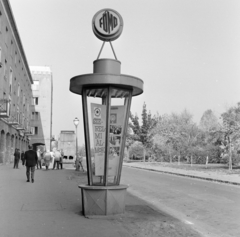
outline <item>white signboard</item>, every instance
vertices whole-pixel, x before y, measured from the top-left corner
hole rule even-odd
[[[104,176],[104,162],[105,154],[106,122],[106,105],[96,104],[91,103],[91,110],[93,130],[94,141],[95,161],[95,176]],[[120,156],[120,149],[122,141],[122,137],[124,120],[125,110],[125,106],[112,106],[110,113],[110,125],[109,148],[109,157],[108,176],[116,176],[119,164]]]

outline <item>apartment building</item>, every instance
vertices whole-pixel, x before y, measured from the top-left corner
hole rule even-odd
[[[31,123],[33,136],[32,134],[31,139],[31,144],[33,144],[34,148],[39,147],[37,146],[42,146],[42,150],[52,150],[51,144],[52,134],[52,113],[53,91],[53,82],[52,73],[50,67],[44,66],[30,66],[30,70],[32,75],[33,82],[32,86],[33,100],[33,109],[31,113]]]
[[[31,86],[33,82],[32,77],[24,50],[13,15],[10,4],[8,0],[0,0],[0,163],[8,163],[13,161],[13,155],[15,148],[19,148],[21,152],[27,150],[28,144],[30,143],[31,129],[30,121],[32,114],[31,110],[32,108],[32,91]]]

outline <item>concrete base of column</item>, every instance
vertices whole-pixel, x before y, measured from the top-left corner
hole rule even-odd
[[[82,207],[83,215],[85,216],[108,215],[112,215],[124,213],[125,209],[125,204],[126,190],[128,187],[127,185],[105,186],[95,186],[83,185],[79,185],[79,188],[81,188],[82,200]]]

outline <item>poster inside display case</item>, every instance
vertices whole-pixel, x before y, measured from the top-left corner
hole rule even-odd
[[[108,160],[109,158],[108,173],[109,176],[116,176],[118,169],[120,157],[120,146],[121,148],[123,130],[125,110],[125,106],[111,106],[110,115],[110,123],[109,146],[109,153]],[[95,158],[95,176],[104,176],[104,165],[105,149],[106,127],[106,105],[96,104],[92,103],[91,106],[92,125],[93,131]]]

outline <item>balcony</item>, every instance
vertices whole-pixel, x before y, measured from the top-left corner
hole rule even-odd
[[[22,126],[20,125],[16,127],[15,126],[16,130],[21,131],[26,129]]]
[[[10,116],[8,120],[7,121],[8,125],[19,125],[19,118],[18,120],[17,116]]]
[[[0,118],[9,118],[10,116],[10,101],[6,99],[0,99]]]
[[[27,130],[25,132],[24,130],[24,134],[27,136],[31,136],[34,135],[31,130]]]
[[[25,128],[24,124],[20,121],[20,122],[16,127],[15,125],[16,130],[21,131],[25,130]]]

